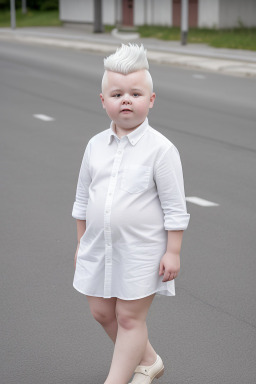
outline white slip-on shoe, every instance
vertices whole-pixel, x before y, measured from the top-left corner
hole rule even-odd
[[[157,378],[157,379],[161,377],[164,373],[164,365],[162,360],[160,356],[158,355],[157,354],[157,358],[154,364],[150,366],[146,366],[138,365],[135,370],[135,374],[132,381],[128,384],[151,384],[154,379]]]

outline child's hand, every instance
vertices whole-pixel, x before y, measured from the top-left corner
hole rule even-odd
[[[180,270],[180,256],[179,254],[175,254],[168,252],[166,252],[162,258],[160,262],[159,271],[159,276],[164,275],[162,282],[170,281],[176,278]]]

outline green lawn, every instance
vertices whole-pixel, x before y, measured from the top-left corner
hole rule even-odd
[[[21,10],[16,10],[16,26],[19,27],[42,26],[59,26],[62,24],[59,18],[59,10],[49,11],[42,11],[28,10],[26,14],[22,14]],[[10,11],[0,11],[0,27],[10,27]]]
[[[200,28],[190,28],[188,35],[188,43],[200,43],[207,44],[214,47],[230,48],[237,49],[241,49],[256,50],[256,28],[244,28],[224,29],[220,30],[216,29]],[[140,26],[136,29],[142,38],[150,37],[165,40],[169,40],[180,41],[180,29],[173,27],[151,26]],[[115,27],[110,25],[105,25],[105,32],[109,32]]]
[[[202,28],[190,28],[188,35],[188,43],[204,43],[214,47],[221,47],[226,48],[241,49],[256,50],[256,28],[245,28],[223,29],[222,30]],[[151,26],[142,26],[138,27],[138,31],[141,37],[153,37],[164,40],[180,40],[180,32],[179,28],[174,28]]]

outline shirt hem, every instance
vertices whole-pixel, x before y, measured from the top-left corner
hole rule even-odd
[[[152,292],[138,297],[130,298],[126,298],[119,296],[106,296],[108,297],[103,296],[99,296],[94,294],[88,293],[82,290],[75,285],[75,283],[73,283],[73,287],[79,292],[85,295],[96,297],[107,298],[113,298],[115,297],[122,300],[135,300],[139,299],[144,298],[151,295],[155,293],[156,294],[158,293],[165,296],[174,296],[177,294],[171,292],[164,288],[165,289],[159,289]],[[163,291],[169,292],[167,293],[161,292]]]

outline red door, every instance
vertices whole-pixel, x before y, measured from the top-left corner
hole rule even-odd
[[[123,25],[128,26],[133,26],[133,0],[123,0]]]
[[[198,25],[198,0],[189,0],[189,27],[197,27]]]
[[[189,27],[197,27],[198,25],[198,0],[189,0]],[[173,0],[173,26],[178,27],[182,26],[181,25],[181,0]]]
[[[181,21],[181,0],[173,0],[173,26],[176,27],[180,27]]]

